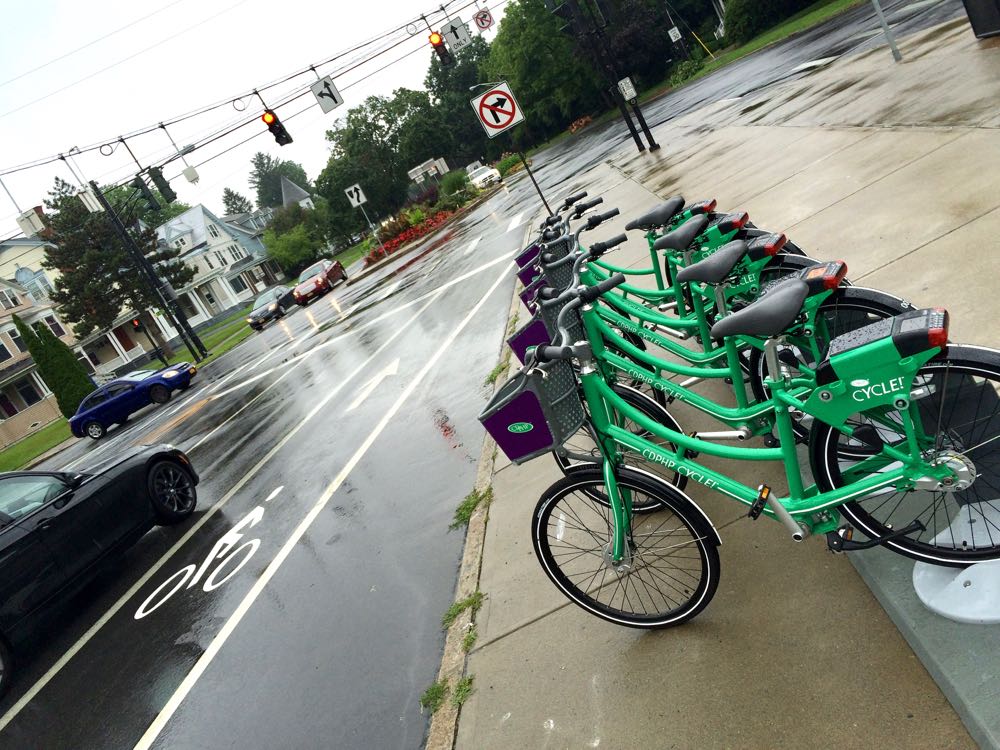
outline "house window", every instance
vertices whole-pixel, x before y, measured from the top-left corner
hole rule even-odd
[[[89,375],[94,373],[94,366],[92,362],[90,357],[84,352],[77,352],[77,358],[83,366]]]
[[[6,332],[20,353],[27,351],[27,347],[17,328],[12,328]]]
[[[44,318],[45,322],[56,337],[64,336],[66,332],[54,315],[49,315]]]
[[[217,228],[214,224],[208,224],[207,227],[208,233],[211,237],[215,239],[219,238],[220,234]]]
[[[217,250],[215,253],[216,258],[221,266],[227,265],[227,262],[222,252]]]
[[[4,309],[12,309],[20,305],[21,303],[20,299],[11,291],[7,289],[0,289],[0,302]]]
[[[3,413],[7,418],[14,417],[19,411],[15,405],[5,393],[0,392],[0,409],[2,409]]]
[[[5,344],[0,340],[0,362],[6,361],[12,358],[12,355]]]
[[[27,379],[22,379],[15,384],[16,390],[28,406],[30,406],[41,401],[41,397],[31,382]]]
[[[209,270],[215,269],[211,261],[210,256],[206,254],[204,257],[206,264],[207,265]]]
[[[235,245],[230,245],[228,248],[231,256],[234,262],[239,260],[242,256]]]
[[[185,247],[187,243],[185,239],[182,237],[177,239],[176,244],[177,249],[181,249]]]
[[[234,292],[239,293],[244,291],[248,288],[240,275],[229,280],[229,282]]]
[[[27,283],[25,286],[32,299],[38,302],[47,300],[52,290],[51,285],[43,274],[39,274],[36,278]]]

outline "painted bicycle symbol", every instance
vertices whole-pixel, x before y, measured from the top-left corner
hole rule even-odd
[[[219,539],[201,565],[190,564],[177,571],[157,587],[135,612],[134,619],[139,620],[152,613],[183,588],[193,588],[203,581],[202,588],[205,592],[210,592],[224,584],[243,568],[261,545],[259,537],[240,542],[247,536],[244,532],[259,523],[264,514],[264,506],[257,506],[229,531]],[[208,572],[214,564],[214,569]]]

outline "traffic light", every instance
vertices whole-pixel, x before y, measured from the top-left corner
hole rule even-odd
[[[138,175],[131,181],[130,186],[139,192],[146,205],[147,210],[152,211],[158,211],[160,207],[154,196],[140,175]]]
[[[162,170],[157,167],[150,167],[148,170],[149,177],[160,193],[163,198],[168,204],[176,200],[176,194],[170,186],[168,181],[163,177]]]
[[[574,0],[567,0],[557,5],[554,0],[546,0],[546,5],[550,12],[563,20],[564,24],[560,27],[559,31],[564,32],[568,30],[573,34],[579,36],[585,31],[580,9]]]
[[[433,48],[437,55],[442,66],[449,66],[454,64],[455,60],[446,45],[443,37],[439,32],[435,31],[429,35],[429,40]]]
[[[276,142],[281,146],[289,144],[294,141],[279,119],[274,111],[266,109],[261,117],[262,121],[268,126],[268,130],[273,134]]]
[[[132,319],[131,323],[133,332],[137,333],[143,331],[142,321],[137,317]]]

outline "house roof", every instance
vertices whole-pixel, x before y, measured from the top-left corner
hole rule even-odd
[[[309,193],[282,175],[280,181],[282,193],[282,205],[285,207],[311,197]]]
[[[223,231],[229,232],[229,227],[224,226],[222,221],[204,206],[199,204],[158,227],[156,231],[158,238],[169,244],[173,243],[177,238],[191,234],[191,247],[183,255],[188,256],[208,244],[209,238],[207,227],[208,223],[213,223]]]

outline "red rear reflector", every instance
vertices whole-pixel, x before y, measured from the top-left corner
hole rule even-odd
[[[709,213],[715,210],[717,203],[717,199],[711,199],[694,204],[691,208],[692,215],[704,213]]]
[[[773,235],[765,242],[764,249],[765,253],[769,256],[774,256],[785,246],[787,239],[784,234],[776,234],[778,235]]]
[[[940,317],[943,322],[941,326],[928,329],[928,345],[944,349],[948,341],[948,335],[949,319],[947,311],[943,308],[934,308],[935,312],[940,314]]]
[[[833,289],[837,288],[846,276],[847,272],[847,267],[845,262],[841,261],[837,261],[838,269],[835,273],[824,276],[824,284],[827,289]]]

